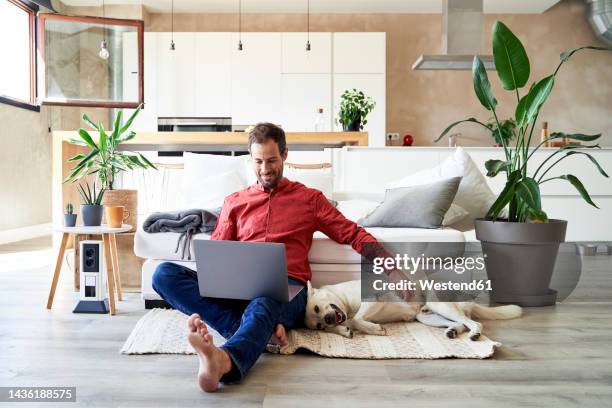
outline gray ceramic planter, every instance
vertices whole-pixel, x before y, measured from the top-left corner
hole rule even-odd
[[[81,216],[83,220],[83,226],[100,226],[102,221],[103,209],[103,205],[91,205],[81,204],[80,207]]]
[[[552,219],[547,223],[518,223],[502,221],[493,221],[482,219],[475,219],[475,226],[476,237],[481,241],[488,278],[490,279],[492,288],[491,299],[499,303],[512,303],[524,306],[546,306],[555,304],[557,292],[549,288],[560,243],[565,241],[567,221]]]
[[[77,214],[64,214],[64,223],[66,227],[74,227],[76,224]]]

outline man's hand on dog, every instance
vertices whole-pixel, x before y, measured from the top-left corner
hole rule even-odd
[[[404,273],[394,268],[388,275],[388,281],[391,282],[398,283],[407,280],[411,280]],[[415,297],[416,293],[413,291],[407,290],[396,290],[395,293],[398,296],[403,300],[407,302],[413,301]]]

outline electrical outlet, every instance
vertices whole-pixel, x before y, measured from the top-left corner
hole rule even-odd
[[[399,140],[400,136],[399,133],[387,133],[387,140],[391,140],[395,141]]]

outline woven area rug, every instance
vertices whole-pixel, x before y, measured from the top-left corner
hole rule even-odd
[[[280,350],[280,354],[293,354],[299,349],[305,349],[323,356],[330,357],[368,359],[387,359],[410,358],[418,359],[459,358],[483,359],[492,356],[496,348],[502,345],[483,336],[477,341],[470,341],[466,333],[455,339],[447,339],[443,329],[429,327],[417,322],[385,324],[388,336],[375,336],[356,333],[352,339],[347,339],[338,335],[317,330],[299,329],[289,331],[289,345]],[[121,354],[195,354],[186,337],[186,324],[187,316],[177,310],[153,309],[139,320],[121,350]],[[222,344],[224,340],[219,334],[213,333],[215,344]]]

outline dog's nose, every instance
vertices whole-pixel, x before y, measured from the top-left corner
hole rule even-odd
[[[335,313],[329,313],[325,315],[324,319],[326,323],[326,324],[330,325],[334,323],[335,323]]]

